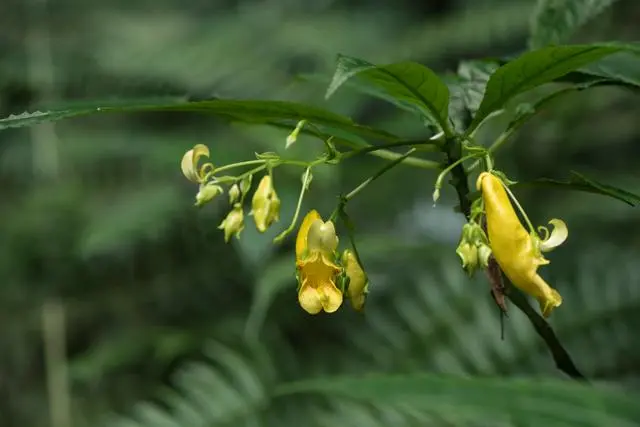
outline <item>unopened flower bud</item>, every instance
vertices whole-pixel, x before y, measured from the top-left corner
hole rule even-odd
[[[196,201],[195,206],[202,206],[210,201],[218,195],[223,193],[223,188],[217,184],[211,183],[201,184],[198,192],[196,196]]]
[[[349,280],[347,291],[352,307],[357,311],[361,311],[364,307],[365,302],[368,291],[368,280],[366,274],[358,262],[354,253],[347,249],[343,253],[342,258],[342,262]]]
[[[240,234],[244,228],[244,214],[241,205],[237,203],[227,216],[221,223],[218,228],[224,230],[224,236],[225,242],[229,241],[232,235],[235,235],[238,239],[240,236]]]
[[[230,204],[234,204],[239,197],[241,192],[239,187],[237,184],[233,184],[229,190],[229,200]]]
[[[456,253],[460,258],[462,262],[462,266],[471,276],[475,271],[478,264],[478,250],[476,246],[471,244],[468,242],[463,240],[456,249]]]
[[[239,187],[242,194],[243,195],[247,194],[251,187],[253,175],[248,175],[242,179]]]
[[[272,223],[279,220],[280,201],[272,184],[272,179],[270,175],[265,175],[260,182],[256,190],[252,199],[252,209],[251,213],[254,217],[256,228],[261,232],[265,232]]]
[[[485,269],[487,268],[489,263],[489,259],[492,254],[492,251],[489,245],[483,243],[478,246],[477,247],[477,251],[478,261],[481,268]]]

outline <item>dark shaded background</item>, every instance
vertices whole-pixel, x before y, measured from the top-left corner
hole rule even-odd
[[[261,236],[249,222],[241,240],[225,245],[217,227],[227,211],[226,197],[199,210],[192,206],[196,189],[183,178],[177,163],[184,152],[198,142],[209,145],[216,165],[249,159],[258,151],[283,151],[286,131],[229,124],[212,117],[174,113],[148,113],[75,119],[29,129],[0,132],[0,427],[31,427],[49,425],[48,401],[64,406],[64,382],[48,377],[43,348],[66,344],[73,426],[94,426],[113,413],[126,414],[145,410],[136,404],[153,398],[165,405],[165,389],[187,390],[185,400],[200,395],[199,382],[211,381],[210,411],[221,414],[218,422],[203,425],[392,425],[432,425],[423,420],[414,424],[408,411],[350,405],[340,401],[263,402],[270,386],[291,380],[341,373],[426,371],[474,375],[559,376],[547,351],[525,318],[513,309],[501,342],[499,317],[483,275],[467,281],[454,253],[463,217],[451,212],[455,192],[446,186],[439,206],[432,208],[433,172],[399,166],[349,204],[372,284],[366,316],[345,309],[332,316],[307,316],[296,303],[291,240],[274,247],[270,239],[287,226],[298,193],[300,168],[278,168],[276,186],[283,203],[281,223]],[[162,95],[183,95],[302,100],[332,109],[364,122],[413,138],[427,135],[419,121],[380,102],[342,90],[328,102],[323,99],[325,84],[297,79],[300,73],[332,73],[337,52],[379,63],[414,59],[440,72],[455,71],[459,60],[513,54],[525,49],[533,0],[380,1],[182,1],[10,0],[0,15],[0,112],[3,117],[43,104]],[[579,366],[590,379],[634,385],[640,372],[640,267],[636,264],[640,230],[637,211],[615,200],[587,194],[525,189],[518,194],[536,224],[560,216],[570,227],[570,240],[553,254],[543,273],[565,299],[550,321]],[[569,96],[532,121],[498,154],[497,165],[515,180],[539,177],[566,178],[569,168],[634,192],[640,182],[637,172],[640,104],[630,90],[603,87]],[[328,216],[339,192],[352,188],[384,163],[368,156],[337,167],[318,167],[304,210],[315,207]],[[622,0],[579,33],[572,41],[637,40],[640,2]],[[302,137],[290,151],[305,159],[322,149],[318,142]],[[240,383],[224,372],[238,368],[256,382]],[[200,359],[195,371],[182,368]],[[67,319],[56,327],[59,312]]]

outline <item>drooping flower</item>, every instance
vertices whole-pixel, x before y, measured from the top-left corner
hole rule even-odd
[[[206,180],[208,172],[214,169],[213,164],[211,163],[205,163],[201,166],[199,166],[199,162],[202,157],[209,158],[210,154],[209,148],[202,144],[197,144],[190,150],[185,153],[181,161],[181,167],[183,175],[190,181],[196,183],[203,184]]]
[[[236,203],[233,208],[221,223],[218,228],[224,230],[224,236],[225,242],[229,241],[232,235],[235,235],[238,239],[240,235],[244,228],[244,213],[242,207],[239,203]]]
[[[336,286],[336,281],[341,270],[339,266],[335,264],[335,252],[338,245],[338,238],[336,234],[334,224],[330,221],[324,222],[316,210],[311,210],[302,221],[296,240],[296,264],[299,285],[298,298],[301,307],[310,314],[316,314],[323,310],[328,313],[332,313],[338,310],[342,303],[343,297],[342,291]]]
[[[347,293],[352,306],[355,310],[360,311],[363,309],[368,291],[368,280],[366,274],[359,263],[354,253],[350,249],[345,249],[341,257],[344,268],[349,281],[347,289]]]
[[[526,231],[517,215],[501,180],[496,176],[488,172],[482,172],[476,182],[477,189],[481,190],[485,208],[488,236],[492,252],[498,264],[505,274],[514,285],[537,299],[544,317],[548,317],[553,309],[561,305],[563,299],[556,290],[550,287],[547,283],[537,272],[539,266],[549,264],[548,260],[543,257],[542,252],[550,251],[565,241],[568,233],[565,223],[558,219],[552,219],[549,223],[555,227],[550,236],[547,228],[541,227],[546,233],[542,240],[535,230]]]
[[[271,176],[269,175],[265,175],[260,182],[256,190],[252,199],[252,208],[251,215],[253,215],[256,228],[261,232],[265,232],[272,223],[279,220],[280,201],[274,188]]]

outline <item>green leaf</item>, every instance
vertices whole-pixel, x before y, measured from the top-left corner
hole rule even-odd
[[[640,61],[636,56],[626,52],[621,52],[606,57],[575,72],[567,75],[562,81],[582,83],[593,80],[606,79],[606,84],[623,86],[635,89],[640,89]]]
[[[387,132],[355,123],[349,118],[314,106],[287,101],[249,100],[229,100],[217,99],[202,101],[189,101],[184,98],[155,98],[146,100],[117,101],[101,102],[90,104],[82,104],[44,111],[39,111],[10,116],[0,120],[0,130],[8,128],[30,126],[45,122],[50,122],[70,118],[106,113],[121,113],[151,111],[174,111],[195,112],[218,115],[230,120],[240,121],[252,123],[263,123],[286,120],[294,122],[304,119],[318,126],[328,126],[366,137],[391,141],[399,140],[399,138]]]
[[[528,45],[531,49],[535,49],[553,44],[560,44],[568,41],[575,31],[613,4],[617,0],[538,0],[537,7],[531,22],[531,33]]]
[[[498,65],[495,61],[489,60],[474,60],[470,61],[462,61],[458,68],[458,75],[460,78],[460,84],[462,91],[462,97],[465,107],[474,114],[478,110],[485,92],[486,86],[491,76],[497,69]]]
[[[425,411],[430,414],[441,416],[450,421],[473,421],[481,425],[504,425],[500,422],[517,421],[514,425],[541,426],[629,426],[640,421],[640,408],[637,404],[640,397],[633,394],[570,382],[555,380],[483,378],[466,378],[428,374],[395,375],[391,374],[373,374],[362,377],[337,377],[297,382],[282,386],[278,391],[278,395],[283,396],[299,393],[318,393],[340,398],[352,399],[374,405],[395,405]]]
[[[411,111],[428,119],[431,123],[436,124],[445,132],[449,133],[448,113],[449,95],[449,89],[432,70],[420,64],[412,62],[404,62],[378,66],[359,59],[340,55],[338,59],[337,68],[326,94],[327,99],[349,79],[356,77],[360,83],[354,88],[392,103],[400,108]]]
[[[587,192],[611,197],[633,206],[640,204],[640,195],[609,185],[592,180],[577,172],[571,170],[571,176],[569,180],[563,181],[547,178],[543,178],[528,182],[520,182],[515,185],[533,185],[551,187],[568,190]]]
[[[504,107],[507,102],[517,95],[557,79],[603,57],[626,49],[638,51],[638,47],[631,45],[600,44],[598,45],[572,45],[547,47],[526,53],[502,66],[492,75],[488,82],[484,97],[472,122],[467,132],[468,135],[490,114]]]

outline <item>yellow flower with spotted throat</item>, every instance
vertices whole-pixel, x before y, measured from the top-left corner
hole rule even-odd
[[[562,304],[562,296],[546,282],[537,272],[539,266],[549,264],[542,254],[553,249],[564,242],[568,236],[568,231],[564,222],[558,219],[552,219],[549,223],[555,227],[550,235],[545,227],[538,228],[546,232],[543,240],[535,230],[526,231],[516,213],[501,179],[489,172],[484,172],[479,175],[476,183],[477,189],[482,191],[482,196],[485,208],[488,236],[492,252],[497,262],[509,280],[518,288],[537,299],[544,317],[548,317],[554,308]]]
[[[343,301],[343,293],[336,285],[336,281],[342,269],[335,262],[338,240],[334,224],[330,221],[324,222],[317,211],[312,210],[304,218],[297,235],[296,244],[296,265],[299,283],[298,298],[301,307],[310,314],[316,314],[322,311],[332,313],[338,310]]]

